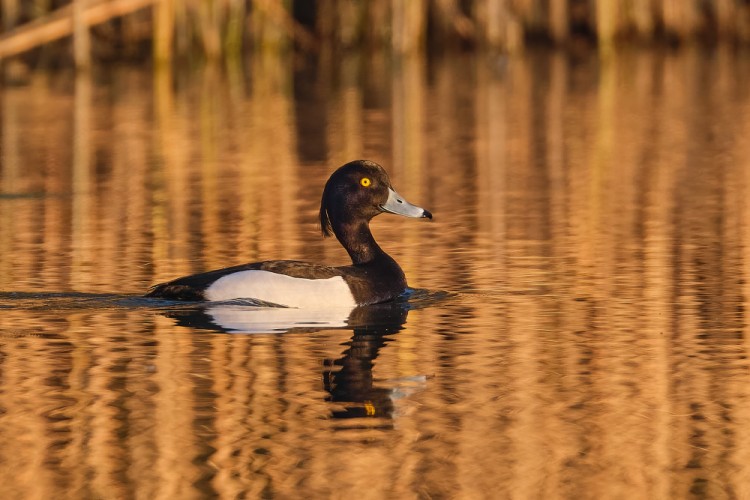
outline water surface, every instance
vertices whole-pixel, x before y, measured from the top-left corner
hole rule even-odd
[[[750,496],[750,395],[748,307],[750,284],[750,60],[742,52],[686,50],[669,53],[624,53],[610,59],[533,52],[512,59],[472,56],[393,60],[381,55],[295,62],[258,55],[237,67],[199,69],[174,75],[127,67],[108,68],[87,76],[43,73],[0,91],[0,486],[4,498],[301,498],[360,496],[368,498],[743,498]],[[148,286],[177,276],[254,260],[284,258],[345,264],[347,254],[332,240],[322,238],[315,219],[322,186],[335,167],[357,157],[383,163],[399,193],[435,214],[434,223],[383,215],[373,222],[374,235],[404,269],[415,294],[402,300],[333,317],[283,317],[250,304],[192,305],[140,298]]]

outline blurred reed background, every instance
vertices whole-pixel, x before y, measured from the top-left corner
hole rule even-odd
[[[24,53],[26,61],[69,62],[74,59],[79,66],[87,65],[91,55],[96,59],[144,58],[152,55],[157,62],[199,56],[211,59],[236,56],[247,48],[281,51],[293,48],[312,52],[334,48],[391,48],[399,53],[451,47],[482,48],[511,52],[520,50],[524,45],[537,43],[564,46],[579,42],[596,44],[604,50],[620,43],[663,42],[677,44],[695,41],[741,43],[750,43],[750,2],[739,0],[403,0],[377,1],[351,0],[54,0],[2,0],[0,59]]]

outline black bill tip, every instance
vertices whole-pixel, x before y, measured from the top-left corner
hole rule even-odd
[[[422,218],[427,218],[431,220],[433,219],[433,217],[432,213],[427,210],[423,210]]]

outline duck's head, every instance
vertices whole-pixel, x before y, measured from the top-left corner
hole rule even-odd
[[[379,164],[366,160],[357,160],[345,164],[334,172],[326,183],[321,200],[320,215],[321,228],[325,237],[332,234],[332,222],[345,222],[368,221],[380,213],[387,212],[414,218],[425,218],[432,219],[432,215],[429,211],[409,203],[393,189],[386,171]]]

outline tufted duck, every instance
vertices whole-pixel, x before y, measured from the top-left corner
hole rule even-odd
[[[406,202],[391,186],[388,175],[380,165],[366,160],[357,160],[343,165],[331,175],[324,188],[319,215],[323,236],[335,235],[352,259],[352,266],[331,267],[300,261],[280,260],[251,263],[184,277],[152,287],[145,296],[179,300],[197,300],[220,301],[242,298],[299,308],[340,306],[347,307],[385,302],[394,299],[403,293],[407,286],[404,273],[396,261],[384,252],[375,241],[369,227],[370,220],[378,214],[385,212],[416,218],[433,218],[429,211]]]

